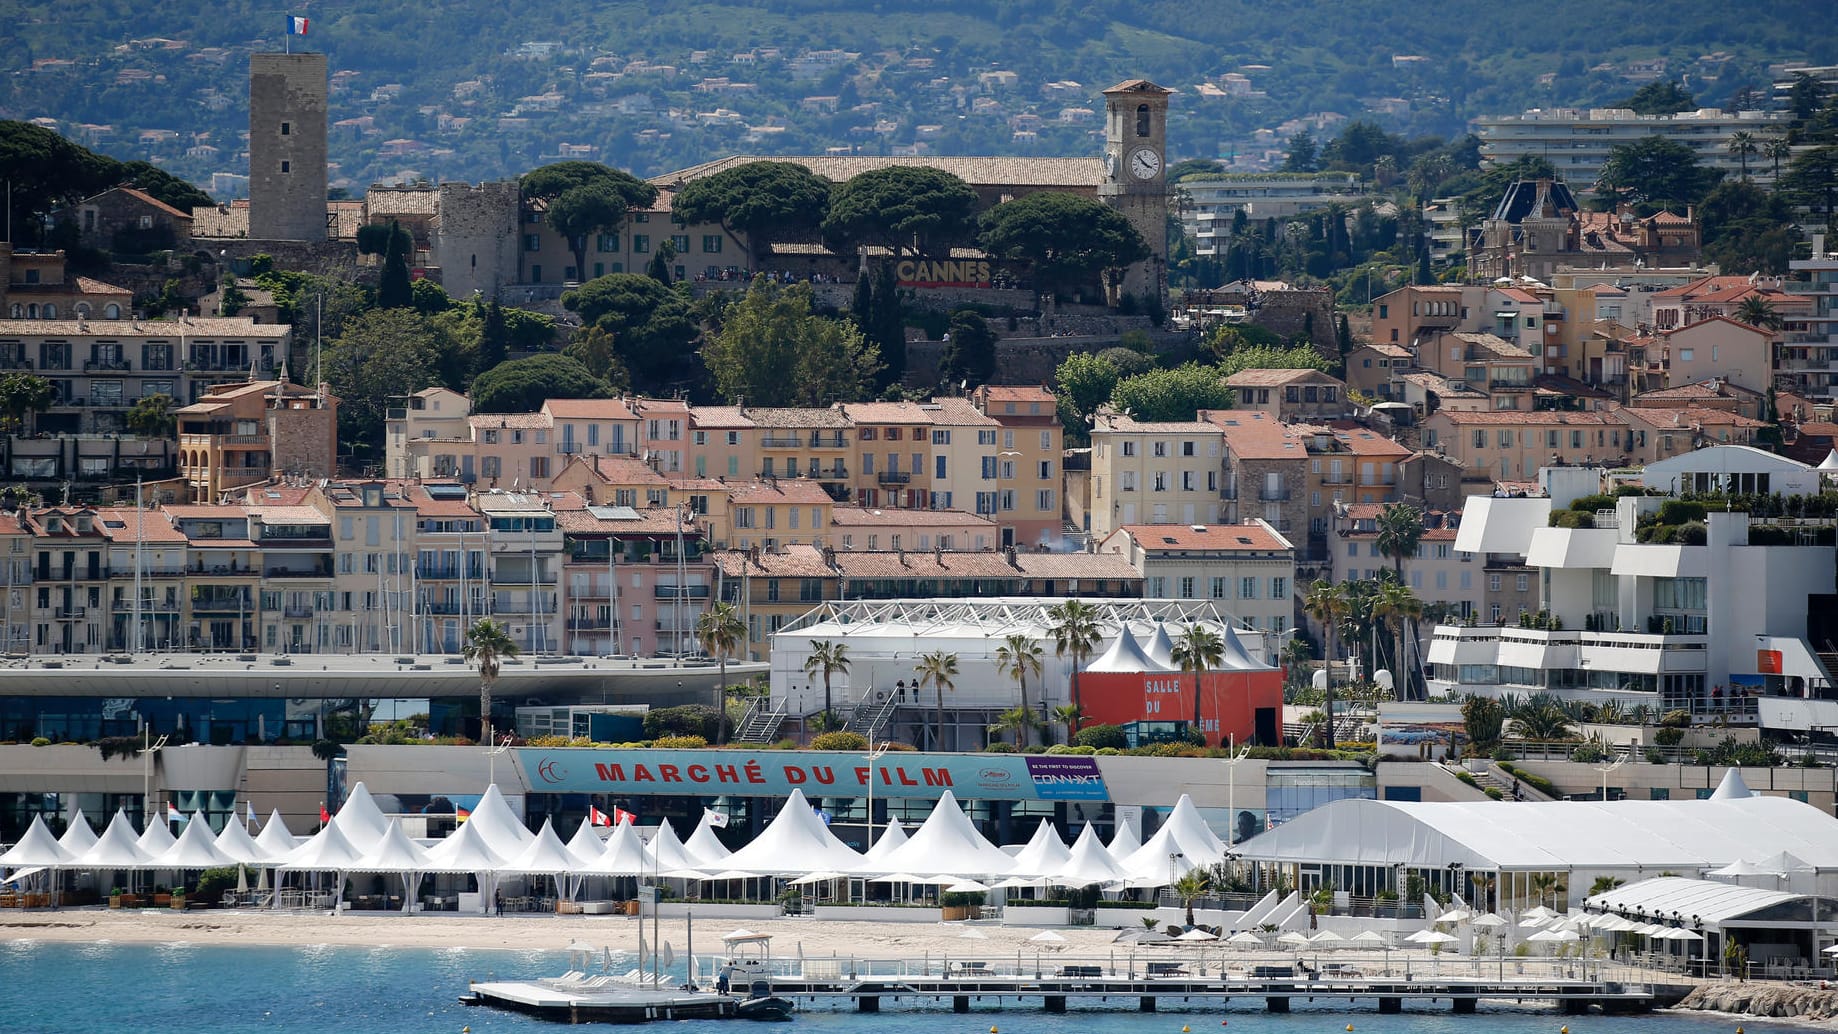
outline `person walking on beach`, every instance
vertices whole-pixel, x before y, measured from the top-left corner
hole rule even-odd
[[[502,916],[504,909],[504,900],[501,889],[495,891],[494,898],[495,910],[497,916]]]

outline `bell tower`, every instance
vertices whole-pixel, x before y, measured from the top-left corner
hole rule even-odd
[[[1166,289],[1168,191],[1166,180],[1166,121],[1171,91],[1152,82],[1140,79],[1125,81],[1103,92],[1106,104],[1106,138],[1103,176],[1098,189],[1099,198],[1126,215],[1150,249],[1150,258],[1127,269],[1121,288],[1143,302],[1165,303]]]

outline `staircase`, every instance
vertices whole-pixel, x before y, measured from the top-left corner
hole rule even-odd
[[[733,738],[733,742],[767,744],[775,742],[786,715],[785,711],[773,709],[769,699],[759,699],[752,704],[738,725]]]
[[[1518,797],[1514,798],[1513,789],[1516,777],[1489,764],[1485,771],[1470,773],[1483,788],[1490,787],[1498,789],[1502,793],[1501,801],[1546,802],[1556,799],[1539,790],[1523,780],[1518,780]]]
[[[896,694],[882,692],[871,698],[863,701],[855,708],[844,726],[844,730],[857,733],[874,742],[876,730],[884,735],[891,726],[894,713],[898,705],[898,698]]]

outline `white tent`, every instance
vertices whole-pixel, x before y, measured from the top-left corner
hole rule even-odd
[[[583,818],[574,835],[567,843],[569,850],[584,869],[591,869],[605,851],[605,841],[600,836],[590,817]]]
[[[1220,670],[1249,671],[1267,671],[1274,670],[1273,666],[1255,660],[1244,646],[1232,625],[1228,623],[1222,627],[1221,635],[1223,659]]]
[[[176,843],[176,839],[171,833],[165,820],[160,817],[149,821],[137,842],[141,850],[150,858],[156,858],[162,855]]]
[[[495,783],[489,785],[464,824],[477,827],[478,834],[494,853],[505,859],[516,857],[530,843],[533,835],[511,809]]]
[[[1143,650],[1149,658],[1165,669],[1174,669],[1178,667],[1173,658],[1174,645],[1164,622],[1156,621],[1152,635]]]
[[[652,873],[669,873],[674,871],[699,870],[704,868],[702,861],[683,844],[668,821],[662,821],[647,846],[647,854]]]
[[[367,851],[387,833],[390,820],[383,814],[364,783],[360,781],[351,787],[343,804],[332,818],[331,825],[337,826],[344,838],[360,851]]]
[[[61,867],[69,865],[73,860],[73,856],[63,848],[42,821],[42,816],[35,815],[26,832],[13,847],[0,856],[0,868],[13,869],[32,867]]]
[[[241,822],[231,819],[215,839],[216,847],[227,856],[242,864],[249,865],[260,865],[270,859],[253,837],[249,835]]]
[[[946,874],[962,877],[974,877],[1011,874],[1015,867],[1014,859],[986,840],[963,813],[951,791],[945,790],[927,819],[905,844],[876,863],[875,871],[885,872],[896,871]]]
[[[890,820],[880,835],[866,852],[865,860],[877,867],[883,858],[908,840],[908,836],[901,821],[896,818]]]
[[[218,848],[208,825],[201,816],[195,813],[183,832],[171,848],[152,860],[149,867],[157,869],[188,870],[225,867],[237,864],[237,860]]]
[[[558,877],[579,870],[582,866],[555,832],[551,821],[546,818],[542,826],[522,852],[506,861],[500,868],[502,872],[550,875]]]
[[[350,871],[361,859],[364,852],[354,846],[334,822],[277,861],[280,869],[292,871],[343,872]]]
[[[1057,885],[1077,887],[1118,883],[1129,879],[1129,872],[1110,854],[1091,826],[1087,824],[1069,852],[1066,862],[1051,875],[1051,882]]]
[[[98,837],[91,827],[80,808],[72,816],[65,832],[59,839],[59,844],[73,859],[80,856],[96,844]]]
[[[428,849],[429,872],[482,874],[498,870],[505,860],[493,851],[485,842],[479,830],[470,820],[459,825],[454,832]]]
[[[1119,626],[1117,637],[1103,654],[1088,664],[1084,671],[1101,673],[1110,672],[1162,672],[1175,670],[1171,667],[1159,664],[1145,653],[1130,631],[1128,624]]]
[[[1050,820],[1043,817],[1030,841],[1014,855],[1012,871],[1017,876],[1043,877],[1059,871],[1070,856],[1069,850],[1054,828]]]
[[[1138,830],[1127,818],[1119,816],[1116,821],[1112,839],[1107,846],[1113,857],[1119,860],[1127,858],[1143,845]]]
[[[654,871],[646,853],[645,845],[630,822],[621,822],[606,841],[602,852],[587,869],[592,874],[614,876],[638,876]]]
[[[420,876],[431,863],[428,852],[413,842],[401,828],[399,821],[390,818],[382,836],[350,869],[357,872],[399,873],[404,885],[403,912],[411,912]]]
[[[1192,869],[1211,865],[1223,859],[1225,847],[1206,825],[1189,796],[1183,793],[1168,818],[1154,836],[1122,862],[1134,882],[1145,887],[1171,882]]]
[[[302,840],[290,833],[279,811],[275,808],[254,840],[268,860],[277,860],[298,847]]]
[[[715,868],[725,867],[726,860],[732,853],[719,839],[711,822],[711,813],[705,809],[701,820],[689,839],[684,844],[690,855],[699,860],[704,867]]]
[[[864,861],[863,857],[841,842],[818,816],[801,791],[794,788],[779,812],[759,836],[723,861],[727,869],[764,875],[791,875],[817,871],[857,871]]]
[[[118,811],[95,845],[75,860],[73,867],[87,869],[138,869],[146,867],[151,856],[140,848],[131,823],[124,812]]]

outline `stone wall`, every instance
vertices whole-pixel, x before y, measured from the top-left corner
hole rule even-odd
[[[1078,353],[1094,353],[1122,343],[1119,333],[1045,337],[1002,336],[996,343],[996,371],[990,383],[1005,384],[1051,384],[1057,367],[1069,356]],[[909,387],[926,391],[938,384],[938,369],[945,347],[944,341],[908,341],[906,371],[902,382]],[[1178,361],[1192,346],[1186,335],[1156,332],[1151,335],[1151,349],[1159,355]]]
[[[327,236],[327,56],[322,53],[279,54],[257,53],[250,56],[250,236],[284,240],[323,241]]]
[[[466,299],[476,292],[487,298],[501,297],[501,287],[516,283],[519,277],[519,187],[514,181],[481,183],[477,186],[452,182],[440,186],[437,207],[437,219],[432,242],[432,262],[441,268],[441,282],[451,297]]]
[[[336,475],[336,438],[335,409],[328,407],[321,409],[270,409],[267,414],[272,448],[272,459],[274,470],[285,475],[321,478]]]
[[[1308,331],[1311,340],[1326,356],[1338,358],[1332,290],[1321,288],[1265,292],[1261,298],[1261,305],[1252,316],[1251,322],[1289,339]]]
[[[1812,1020],[1828,1020],[1838,1016],[1838,991],[1798,986],[1773,982],[1738,982],[1725,981],[1694,987],[1676,1007],[1685,1010],[1710,1011],[1773,1018]]]

